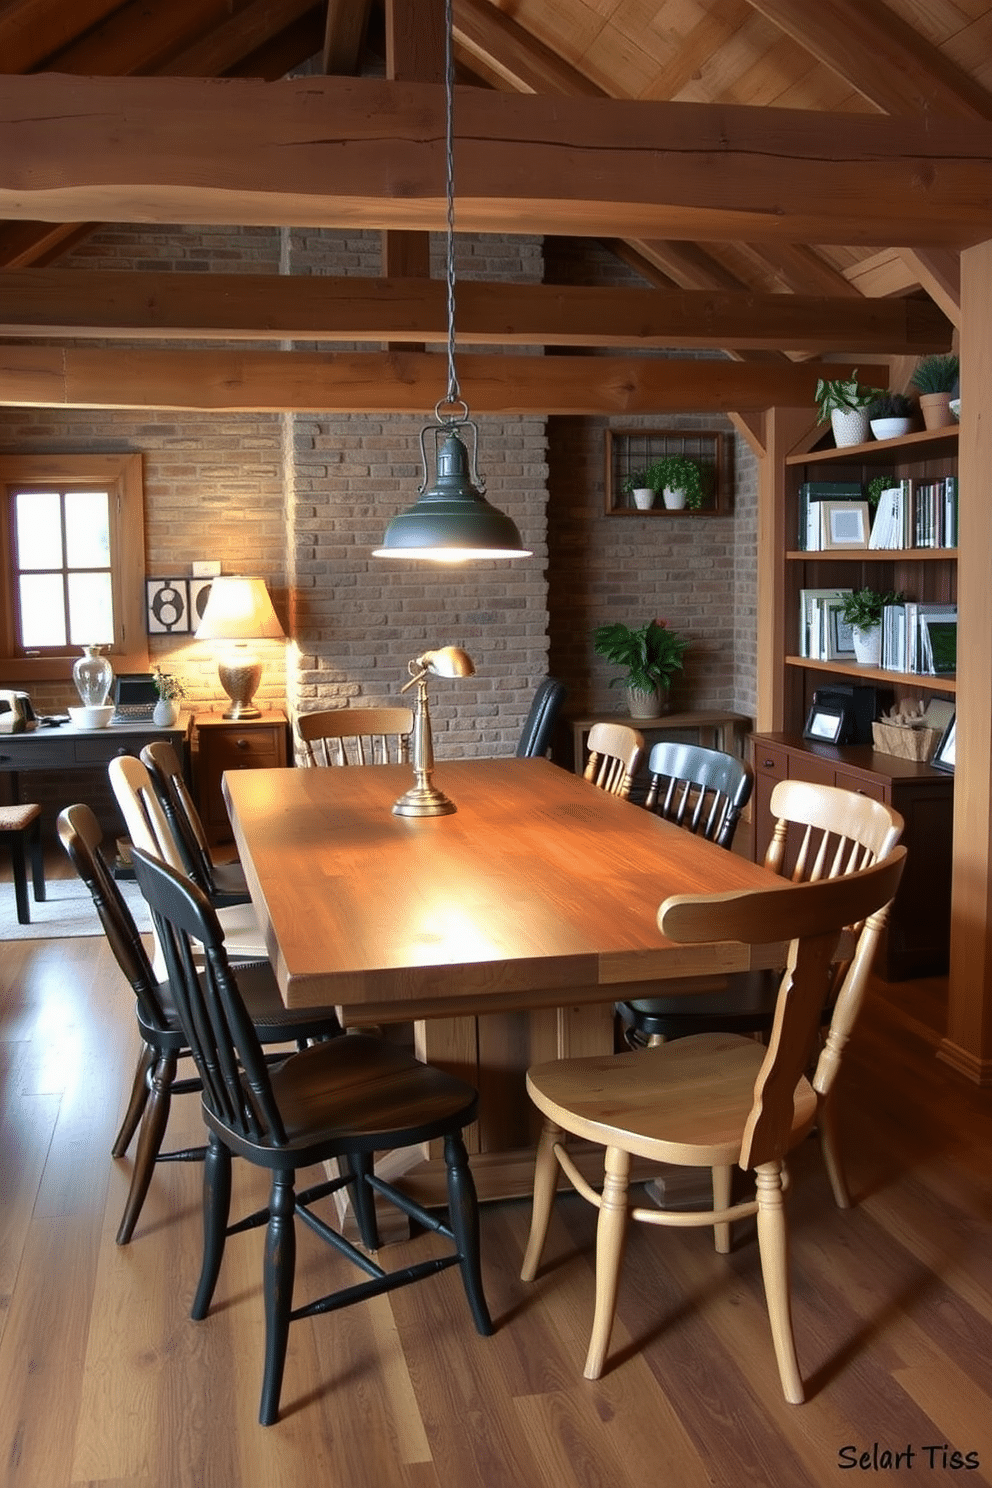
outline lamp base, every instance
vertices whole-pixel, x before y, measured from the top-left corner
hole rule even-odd
[[[223,718],[231,720],[249,720],[261,717],[261,712],[251,701],[260,683],[262,667],[256,656],[248,653],[237,653],[218,664],[218,678],[223,689],[231,700],[231,707],[223,713]]]
[[[399,816],[414,817],[419,818],[452,814],[457,810],[456,804],[431,784],[419,784],[414,786],[393,804],[392,813]]]

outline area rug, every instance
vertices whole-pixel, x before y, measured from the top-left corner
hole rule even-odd
[[[103,929],[90,895],[84,884],[79,879],[55,879],[47,882],[47,900],[38,904],[29,893],[30,924],[22,925],[17,922],[13,882],[0,883],[0,940],[44,939],[103,935]],[[140,931],[150,930],[150,920],[145,902],[134,882],[124,880],[119,885]]]

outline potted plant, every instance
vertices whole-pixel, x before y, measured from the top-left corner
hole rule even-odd
[[[179,678],[172,674],[163,673],[157,665],[152,676],[160,701],[154,707],[153,722],[160,727],[173,727],[178,721],[181,710],[181,702],[186,696],[184,688]]]
[[[593,639],[595,652],[623,669],[623,675],[612,679],[610,686],[621,684],[627,687],[630,716],[638,718],[654,718],[667,710],[667,696],[672,674],[683,668],[683,655],[688,645],[688,639],[679,633],[669,629],[663,620],[653,619],[635,630],[620,622],[597,627]]]
[[[871,431],[876,440],[884,440],[902,436],[910,432],[914,407],[911,399],[904,394],[888,392],[883,392],[873,399],[867,408]]]
[[[676,510],[687,508],[693,510],[701,509],[703,502],[702,470],[699,463],[682,453],[672,453],[661,458],[652,465],[647,473],[652,487],[656,492],[661,491],[666,509]]]
[[[635,506],[641,510],[647,510],[653,506],[656,494],[656,489],[652,482],[652,471],[648,469],[633,472],[623,479],[621,490],[624,494],[632,496]]]
[[[866,587],[842,596],[841,617],[844,622],[851,625],[856,662],[879,667],[881,659],[881,628],[884,608],[888,605],[900,603],[904,596],[900,593],[876,591]]]
[[[925,427],[931,429],[946,427],[953,423],[953,416],[950,410],[950,402],[958,387],[959,379],[959,359],[956,354],[933,355],[922,358],[910,378],[911,385],[917,390]]]
[[[883,390],[858,384],[856,368],[849,378],[831,380],[819,379],[815,391],[815,402],[820,422],[831,422],[836,445],[840,447],[866,442],[869,433],[868,406]]]

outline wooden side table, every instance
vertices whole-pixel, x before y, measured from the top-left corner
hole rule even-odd
[[[263,712],[257,720],[229,720],[218,714],[199,714],[195,720],[196,759],[195,776],[198,807],[210,844],[233,841],[233,835],[221,787],[223,772],[244,769],[286,767],[288,757],[288,719],[282,710]]]

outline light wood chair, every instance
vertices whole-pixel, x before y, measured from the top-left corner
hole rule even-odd
[[[905,824],[900,814],[884,804],[852,791],[795,780],[778,781],[770,799],[776,823],[764,865],[794,882],[816,881],[854,872],[886,858],[898,844]],[[750,972],[686,983],[684,988],[658,997],[618,1003],[614,1006],[629,1047],[637,1048],[708,1031],[767,1034],[773,1024],[779,983],[773,972]],[[837,1207],[850,1208],[851,1199],[842,1166],[832,1102],[824,1103],[819,1114],[819,1133],[826,1167]],[[835,963],[821,1019],[829,1023],[838,990],[849,972],[846,961]],[[847,998],[861,1000],[871,962],[857,964],[862,985],[848,987]],[[851,926],[852,938],[861,927]]]
[[[695,744],[661,741],[652,747],[648,764],[650,783],[644,806],[663,818],[723,847],[730,848],[743,810],[751,796],[754,777],[750,765],[737,756]]]
[[[793,1338],[788,1272],[784,1158],[811,1130],[833,1082],[860,999],[846,991],[864,987],[860,969],[869,964],[904,866],[905,849],[899,846],[881,862],[851,874],[764,891],[670,898],[659,909],[659,927],[669,939],[683,944],[735,940],[752,945],[791,941],[768,1047],[733,1033],[708,1033],[621,1055],[561,1060],[532,1067],[527,1076],[528,1093],[545,1118],[536,1161],[532,1223],[521,1277],[534,1280],[548,1229],[559,1164],[582,1196],[598,1208],[595,1313],[584,1376],[595,1380],[602,1373],[612,1328],[623,1248],[628,1219],[656,1225],[713,1226],[717,1251],[729,1251],[731,1221],[755,1214],[769,1318],[783,1392],[791,1404],[805,1398]],[[705,1211],[662,1211],[631,1206],[628,1193],[631,1162],[635,1156],[653,1161],[713,1169],[713,1208]],[[851,923],[862,923],[854,960],[838,998],[830,1034],[811,1084],[804,1073],[814,1048],[839,936]],[[603,1192],[589,1186],[566,1151],[566,1133],[605,1147]],[[732,1167],[755,1172],[756,1193],[741,1203],[731,1203]]]
[[[407,763],[409,756],[409,738],[413,725],[413,710],[403,707],[384,707],[331,710],[300,714],[296,719],[296,730],[304,763],[310,766],[389,763]]]
[[[634,728],[619,724],[597,723],[589,731],[587,738],[588,757],[584,772],[584,778],[606,792],[625,799],[629,797],[635,776],[644,757],[645,743],[643,735]]]

